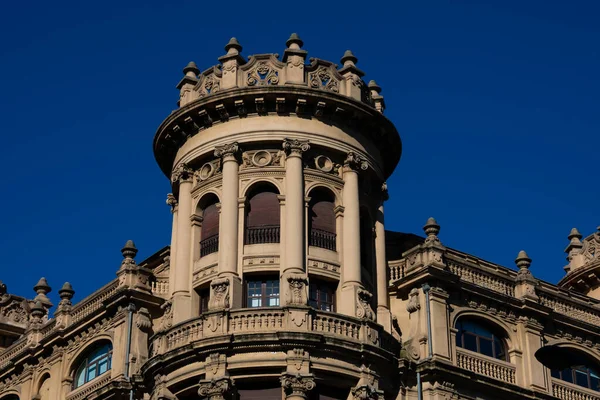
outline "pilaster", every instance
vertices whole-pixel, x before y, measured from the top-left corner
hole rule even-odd
[[[303,42],[297,34],[293,33],[287,41],[286,44],[287,48],[284,52],[283,58],[283,62],[286,63],[286,84],[305,84],[304,64],[307,55],[307,51],[301,49]]]
[[[244,64],[245,60],[240,54],[242,50],[242,47],[235,37],[232,37],[225,47],[226,55],[222,56],[218,59],[222,64],[222,68],[221,89],[225,89],[237,87],[238,85],[237,79],[239,66]]]
[[[375,218],[375,246],[377,294],[377,322],[382,325],[387,332],[391,332],[392,318],[389,305],[388,286],[388,269],[386,256],[385,243],[384,208],[384,201],[388,199],[387,185],[384,181],[381,188],[381,200]]]

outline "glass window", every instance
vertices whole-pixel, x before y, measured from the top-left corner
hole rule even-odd
[[[74,389],[88,382],[105,373],[111,369],[112,349],[112,345],[109,343],[105,343],[92,349],[81,362],[76,371],[74,382]]]
[[[600,376],[596,370],[584,365],[575,366],[561,370],[552,370],[551,373],[552,377],[587,388],[597,391],[600,391]]]
[[[247,295],[247,307],[253,308],[258,307],[275,307],[280,305],[279,298],[279,279],[258,279],[256,280],[248,280],[246,285]]]
[[[475,320],[465,319],[460,319],[457,323],[456,327],[458,331],[456,338],[456,346],[482,354],[486,356],[507,361],[507,357],[506,348],[503,340],[496,334],[484,323]]]
[[[311,281],[309,288],[309,305],[317,309],[325,311],[335,312],[335,306],[334,301],[335,295],[335,291],[333,287],[323,282],[315,281]]]

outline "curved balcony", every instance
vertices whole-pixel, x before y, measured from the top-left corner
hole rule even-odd
[[[247,347],[250,342],[267,346],[267,342],[273,345],[295,342],[309,342],[315,344],[323,344],[331,348],[335,347],[347,354],[351,352],[367,352],[378,358],[391,359],[398,356],[400,348],[399,343],[379,325],[372,321],[313,309],[309,307],[267,307],[259,308],[215,311],[204,313],[200,317],[189,320],[157,333],[151,338],[150,357],[146,367],[150,369],[161,361],[186,353],[186,349],[196,351],[203,349],[210,351],[211,347],[217,344],[221,349],[226,342],[228,348],[234,348],[238,345]]]

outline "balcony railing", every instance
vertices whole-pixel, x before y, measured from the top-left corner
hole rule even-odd
[[[245,244],[248,245],[256,244],[279,243],[280,241],[280,225],[264,225],[266,226],[250,227],[246,227],[245,232]]]
[[[473,372],[482,375],[509,383],[514,384],[516,383],[516,368],[513,364],[503,361],[481,355],[481,354],[464,349],[457,349],[457,366]]]
[[[218,252],[219,240],[219,236],[220,235],[216,234],[201,240],[200,243],[200,256],[203,257],[209,254],[213,253]]]
[[[336,250],[336,234],[334,233],[319,229],[312,228],[310,234],[309,241],[309,245],[312,246],[334,251]]]
[[[217,336],[286,331],[298,332],[302,331],[332,337],[338,340],[345,340],[378,347],[395,354],[399,351],[399,343],[379,325],[372,321],[319,310],[296,309],[287,307],[270,307],[264,308],[230,310],[204,313],[199,317],[174,326],[168,330],[159,332],[151,339],[151,357],[166,353],[203,339]]]
[[[570,383],[552,378],[552,395],[557,398],[563,400],[600,400],[600,393]]]

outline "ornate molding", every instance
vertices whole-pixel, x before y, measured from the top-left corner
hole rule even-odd
[[[178,203],[177,199],[175,197],[172,193],[168,193],[167,195],[166,204],[170,206],[172,214],[173,213],[176,211],[176,210]]]
[[[368,170],[368,164],[365,159],[353,152],[348,152],[345,160],[344,161],[344,168],[354,170],[356,171],[361,170]]]
[[[209,303],[209,309],[218,309],[229,308],[230,304],[229,303],[230,298],[229,293],[229,289],[230,283],[229,279],[225,278],[215,279],[211,282],[211,295]]]
[[[230,143],[218,146],[215,146],[214,157],[220,158],[224,161],[233,160],[237,161],[237,156],[240,150],[238,142]]]
[[[171,181],[172,183],[176,183],[182,181],[191,181],[193,178],[193,173],[194,173],[193,169],[188,166],[187,164],[183,163],[173,170],[171,177]]]
[[[306,296],[306,287],[308,284],[308,280],[306,276],[299,274],[293,274],[289,276],[288,275],[287,280],[289,284],[289,305],[306,305],[307,301]]]
[[[283,149],[288,156],[297,156],[302,157],[302,154],[310,149],[309,140],[304,141],[297,139],[285,138],[282,145]]]
[[[218,378],[209,380],[201,380],[199,384],[198,394],[202,399],[215,400],[223,400],[231,398],[234,382],[231,378],[227,377]]]
[[[293,374],[285,373],[280,377],[280,381],[286,395],[286,398],[306,398],[306,394],[315,388],[315,383],[313,375],[309,375]]]
[[[363,318],[371,320],[374,320],[375,314],[370,304],[372,298],[372,294],[366,290],[360,288],[356,291],[357,297],[356,314],[358,318]]]
[[[421,307],[419,301],[419,291],[417,288],[413,288],[409,293],[409,297],[407,306],[406,307],[407,311],[410,313],[420,310]]]

